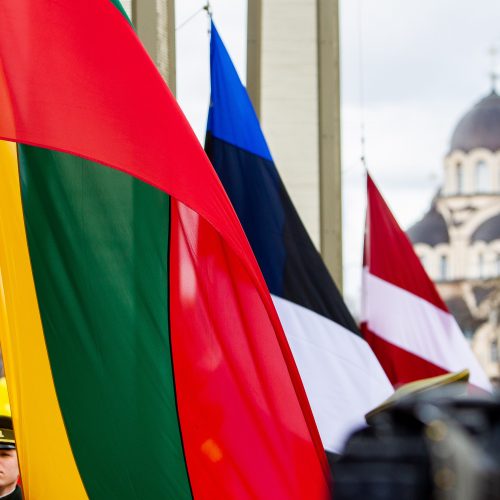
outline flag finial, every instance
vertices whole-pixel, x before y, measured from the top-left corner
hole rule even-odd
[[[203,8],[207,13],[211,20],[212,16],[212,11],[210,3],[211,2],[207,0],[207,1],[204,7]]]

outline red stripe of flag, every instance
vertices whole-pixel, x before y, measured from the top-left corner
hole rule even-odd
[[[375,354],[382,364],[383,368],[392,384],[397,387],[404,384],[417,380],[427,378],[444,374],[448,372],[442,368],[385,340],[376,334],[372,332],[363,324],[362,328],[364,337],[370,345]]]
[[[429,302],[447,313],[448,309],[439,295],[434,285],[427,275],[405,232],[401,229],[380,193],[369,175],[367,175],[368,206],[367,211],[367,220],[365,242],[365,263],[371,274],[410,292]]]

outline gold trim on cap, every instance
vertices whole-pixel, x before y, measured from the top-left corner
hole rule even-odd
[[[15,438],[14,433],[12,429],[0,428],[0,443],[15,443]]]
[[[367,422],[375,415],[394,405],[398,401],[410,395],[425,392],[455,383],[468,381],[470,373],[468,369],[464,369],[464,370],[424,379],[419,380],[405,384],[396,390],[391,396],[378,406],[365,415],[365,418]]]

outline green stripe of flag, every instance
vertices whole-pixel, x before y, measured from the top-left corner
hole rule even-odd
[[[91,499],[112,498],[128,499],[165,498],[166,491],[175,499],[191,497],[179,429],[169,341],[168,276],[169,199],[167,195],[122,173],[69,155],[20,145],[20,166],[23,202],[31,260],[46,342],[57,394],[73,452],[87,491]]]

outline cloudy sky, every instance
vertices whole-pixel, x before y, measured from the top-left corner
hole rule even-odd
[[[422,216],[442,179],[442,163],[454,126],[464,112],[491,89],[489,74],[493,68],[489,51],[492,46],[500,47],[500,1],[494,0],[341,0],[342,135],[344,231],[344,288],[348,301],[354,309],[358,309],[365,202],[363,169],[360,160],[360,123],[364,116],[367,165],[396,217],[405,228]],[[199,137],[203,138],[209,99],[208,21],[204,12],[199,12],[188,23],[182,24],[205,5],[202,0],[176,1],[178,99]],[[243,80],[245,76],[246,54],[246,0],[211,0],[214,19]]]

